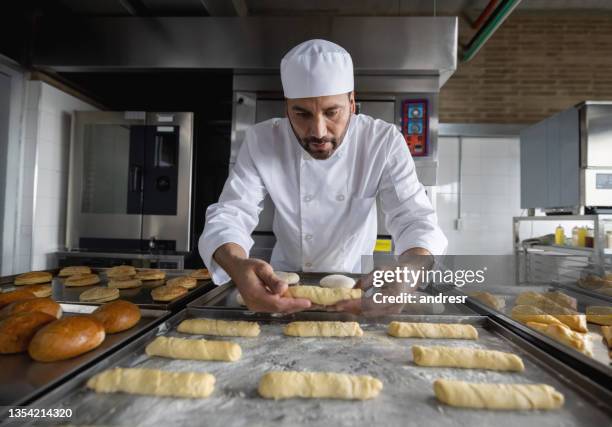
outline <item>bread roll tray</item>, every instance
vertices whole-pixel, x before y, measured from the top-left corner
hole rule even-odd
[[[72,409],[72,418],[60,422],[81,425],[170,425],[245,426],[261,425],[316,426],[406,426],[443,425],[510,426],[609,425],[612,420],[610,401],[612,394],[492,319],[484,316],[390,316],[378,319],[360,319],[365,336],[357,338],[303,338],[287,337],[282,334],[283,324],[295,320],[359,320],[352,315],[326,312],[306,312],[283,316],[251,313],[243,310],[203,309],[187,307],[120,349],[33,402],[27,407]],[[158,335],[198,338],[203,336],[179,334],[175,329],[183,319],[196,317],[259,321],[261,328],[261,335],[253,338],[205,337],[212,339],[224,339],[239,343],[242,348],[242,358],[234,363],[179,360],[146,356],[144,347]],[[449,378],[475,382],[514,383],[546,383],[565,395],[565,405],[559,410],[518,412],[458,409],[440,404],[434,397],[432,385],[436,378]],[[274,401],[260,398],[256,389],[261,375],[272,370],[324,371],[371,375],[381,380],[385,387],[377,398],[364,401],[350,401],[326,399],[293,399]],[[84,386],[94,374],[114,367],[133,367],[180,371],[208,372],[216,377],[215,391],[207,399],[185,399],[121,394],[97,394]],[[515,373],[463,369],[419,367],[413,364],[410,348],[412,344],[478,347],[511,352],[523,357],[525,372]],[[398,339],[386,335],[386,326],[390,320],[466,323],[476,326],[480,336],[477,341],[432,339]],[[45,420],[37,419],[36,424],[59,423],[59,419]]]
[[[488,286],[478,289],[505,298],[505,308],[502,313],[471,297],[466,301],[467,305],[479,314],[492,316],[499,322],[509,326],[523,334],[530,334],[541,348],[545,348],[553,355],[594,380],[602,384],[612,384],[612,368],[608,348],[602,337],[600,326],[591,323],[587,323],[588,330],[592,337],[593,349],[593,357],[588,356],[568,346],[564,345],[521,323],[511,318],[511,310],[519,293],[531,291],[540,293],[550,291],[560,291],[577,300],[579,312],[584,313],[587,305],[609,305],[608,302],[553,284],[547,285],[537,285],[505,286]],[[469,289],[464,292],[456,288],[449,292],[464,293],[475,289]],[[443,287],[437,287],[438,290],[443,291]]]
[[[133,328],[117,334],[107,334],[102,344],[97,348],[80,356],[63,361],[45,363],[33,361],[26,353],[0,355],[0,420],[4,419],[3,412],[9,408],[26,404],[46,393],[54,387],[70,378],[80,371],[96,363],[135,337],[140,335],[166,319],[169,315],[169,311],[141,309],[141,319]],[[93,306],[70,304],[61,304],[65,316],[71,316],[90,313],[97,308]]]
[[[126,300],[138,305],[139,307],[148,309],[177,311],[182,308],[191,300],[216,287],[210,280],[198,280],[197,286],[184,295],[169,302],[162,302],[154,301],[151,296],[151,290],[164,284],[163,280],[158,281],[143,281],[143,285],[139,287],[130,289],[120,289],[120,299]],[[97,285],[74,287],[67,287],[63,285],[63,278],[56,276],[60,269],[48,270],[54,275],[52,284],[53,288],[53,293],[51,297],[56,301],[62,303],[81,304],[98,305],[101,303],[87,302],[79,301],[79,297],[82,292],[96,286],[107,286],[108,280],[106,273],[107,268],[92,268],[92,271],[100,276],[101,281]],[[166,272],[166,280],[177,277],[190,274],[193,270],[170,270],[161,270]],[[12,280],[13,276],[2,279],[4,290],[13,289]],[[17,285],[14,289],[20,289]]]

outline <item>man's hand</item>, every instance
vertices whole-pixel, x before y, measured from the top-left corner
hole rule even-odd
[[[258,312],[283,313],[291,313],[301,311],[311,307],[311,302],[306,299],[296,299],[283,296],[289,285],[275,275],[271,266],[263,260],[247,258],[243,249],[239,246],[229,242],[216,250],[214,257],[218,264],[229,274],[249,309]]]

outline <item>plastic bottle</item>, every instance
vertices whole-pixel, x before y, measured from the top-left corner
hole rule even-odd
[[[555,229],[555,244],[558,245],[564,245],[565,243],[565,235],[563,227],[561,225],[557,225],[559,226]]]
[[[578,246],[578,238],[579,228],[578,226],[574,226],[572,229],[572,245],[574,246]]]
[[[585,247],[586,241],[587,230],[586,227],[580,227],[578,231],[578,242],[577,246],[581,247]]]

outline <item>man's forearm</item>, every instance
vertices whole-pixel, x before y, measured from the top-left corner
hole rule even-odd
[[[243,260],[247,258],[247,255],[245,251],[240,245],[233,243],[226,243],[221,246],[214,252],[213,257],[217,264],[223,268],[231,278],[233,274],[234,269],[238,263],[237,261]]]

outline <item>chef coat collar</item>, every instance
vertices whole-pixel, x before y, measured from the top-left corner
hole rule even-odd
[[[351,142],[355,123],[355,114],[351,113],[349,120],[348,128],[346,131],[343,141],[335,152],[327,159],[322,160],[320,159],[314,159],[302,146],[298,140],[292,127],[292,125],[288,117],[286,119],[287,128],[286,130],[295,148],[298,155],[305,160],[316,160],[320,162],[324,162],[329,160],[342,158],[347,150],[346,146]]]

